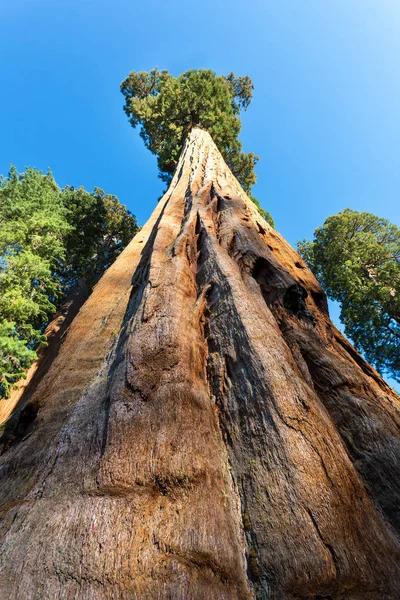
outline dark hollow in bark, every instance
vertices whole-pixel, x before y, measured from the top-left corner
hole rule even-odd
[[[24,408],[34,411],[34,425],[27,436],[11,445],[1,458],[2,554],[1,588],[4,598],[91,599],[258,599],[293,600],[303,599],[396,600],[399,596],[399,405],[397,396],[331,324],[323,291],[295,251],[262,219],[225,164],[207,132],[195,127],[187,138],[172,184],[150,219],[101,280],[73,322],[55,360]]]

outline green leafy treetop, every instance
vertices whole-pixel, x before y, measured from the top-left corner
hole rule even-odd
[[[46,174],[30,167],[20,175],[12,166],[8,178],[0,178],[0,397],[8,395],[12,386],[24,373],[36,356],[35,350],[40,343],[45,343],[44,328],[65,296],[80,280],[84,280],[90,288],[138,230],[136,220],[116,198],[96,188],[92,194],[81,188],[75,189],[70,187],[60,190],[50,171]]]
[[[176,78],[167,71],[155,69],[149,72],[131,72],[121,85],[121,90],[126,99],[124,109],[133,127],[140,125],[140,134],[147,148],[156,155],[161,179],[168,184],[171,179],[187,134],[192,126],[200,126],[209,132],[231,170],[245,191],[250,197],[252,185],[257,181],[254,167],[259,158],[253,153],[244,153],[238,137],[241,129],[240,113],[242,109],[246,110],[252,99],[253,85],[249,77],[237,77],[232,73],[226,76],[217,76],[212,70],[190,70]]]
[[[363,351],[366,357],[378,370],[392,375],[396,380],[400,381],[400,228],[386,220],[366,212],[361,213],[347,209],[341,213],[327,218],[323,226],[315,229],[313,242],[304,240],[298,244],[298,250],[318,279],[330,298],[339,302],[341,306],[341,320],[345,326],[345,332],[353,341],[357,349]]]

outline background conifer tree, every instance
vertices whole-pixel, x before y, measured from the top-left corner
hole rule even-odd
[[[61,191],[49,170],[46,174],[28,166],[26,173],[18,174],[15,167],[11,167],[8,177],[0,179],[0,397],[8,395],[13,384],[18,381],[35,358],[37,346],[47,342],[43,332],[46,325],[64,298],[80,281],[91,287],[127,244],[138,229],[136,219],[113,195],[108,195],[96,187],[92,194],[81,188],[66,187]]]
[[[323,225],[315,230],[313,242],[304,240],[298,244],[298,250],[318,279],[329,297],[339,302],[341,307],[340,319],[345,324],[345,333],[351,338],[355,345],[379,371],[388,373],[400,382],[400,229],[389,221],[367,212],[360,213],[347,208],[344,212],[328,217]]]

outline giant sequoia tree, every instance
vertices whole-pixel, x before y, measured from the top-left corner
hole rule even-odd
[[[56,359],[21,413],[17,433],[2,455],[2,590],[7,598],[162,599],[275,599],[394,600],[399,597],[399,421],[397,396],[331,324],[323,291],[298,254],[262,218],[229,169],[207,131],[191,127],[169,188],[147,223],[104,275],[72,324]]]

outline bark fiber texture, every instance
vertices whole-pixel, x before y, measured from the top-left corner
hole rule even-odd
[[[55,359],[18,416],[18,435],[4,443],[1,459],[1,597],[5,599],[164,600],[336,599],[351,600],[400,599],[400,531],[399,406],[398,397],[331,324],[323,291],[300,257],[263,219],[237,183],[207,132],[195,127],[187,138],[172,184],[147,223],[104,276],[73,321]]]

